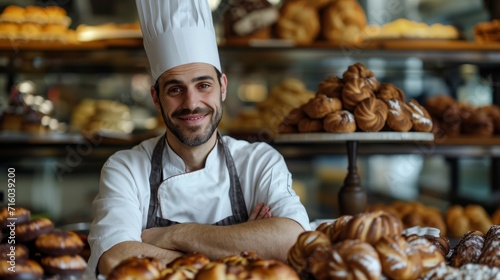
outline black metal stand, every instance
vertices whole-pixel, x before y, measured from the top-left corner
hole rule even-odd
[[[367,202],[367,196],[365,191],[361,185],[360,180],[357,169],[357,141],[347,141],[346,144],[348,159],[348,173],[344,181],[344,184],[341,188],[338,195],[340,215],[354,215],[362,212],[365,210]]]

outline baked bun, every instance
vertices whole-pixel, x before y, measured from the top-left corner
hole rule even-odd
[[[486,113],[481,111],[475,110],[470,115],[467,119],[465,119],[462,125],[462,132],[467,135],[484,136],[488,137],[494,135],[494,125],[492,119]]]
[[[336,243],[340,240],[340,236],[342,231],[345,226],[353,217],[352,215],[342,215],[333,222],[330,227],[330,232],[329,236],[332,243]]]
[[[303,133],[305,133],[324,132],[324,128],[322,119],[311,119],[307,117],[300,121],[297,127],[298,128],[298,132]]]
[[[196,271],[192,271],[190,267],[181,267],[177,269],[167,268],[166,268],[160,271],[160,276],[159,280],[192,280],[196,276],[197,270]]]
[[[43,269],[36,261],[32,260],[27,260],[23,262],[19,261],[16,261],[15,266],[15,272],[12,271],[12,267],[10,263],[6,261],[0,261],[0,279],[7,280],[25,280],[23,279],[36,280],[43,279],[44,273]]]
[[[364,242],[374,244],[381,238],[384,236],[402,235],[402,225],[400,220],[396,216],[384,211],[377,211],[375,212],[366,212],[354,215],[345,225],[340,235],[340,240],[353,239],[358,239]]]
[[[80,277],[85,271],[87,267],[86,261],[79,255],[64,255],[62,256],[46,256],[41,258],[40,262],[46,273],[53,275],[60,275],[66,277]]]
[[[500,268],[500,225],[494,225],[486,233],[482,251],[481,255],[480,255],[477,263],[486,265],[492,267],[496,267]]]
[[[316,247],[327,247],[331,245],[330,239],[325,233],[318,231],[305,231],[300,234],[296,242],[290,249],[287,255],[287,263],[291,266],[297,271],[302,274],[308,272],[308,260],[312,255]]]
[[[344,108],[352,112],[356,106],[362,101],[369,98],[374,98],[375,96],[371,87],[368,83],[366,79],[356,78],[358,79],[352,79],[348,81],[344,85],[341,96],[342,98],[342,103]]]
[[[344,83],[343,79],[336,76],[330,76],[325,79],[319,83],[317,91],[317,94],[323,94],[327,96],[328,97],[341,99],[342,90],[343,90]]]
[[[122,261],[110,271],[106,278],[107,280],[142,279],[152,279],[150,280],[156,279],[160,277],[160,273],[163,268],[160,261],[158,259],[150,257],[130,257]]]
[[[279,19],[276,25],[276,34],[278,38],[291,40],[299,44],[310,44],[318,37],[320,30],[320,20],[318,12],[315,8],[307,4],[308,1],[286,1],[281,8]]]
[[[15,246],[6,243],[2,243],[1,245],[0,243],[0,260],[10,260],[12,256],[14,256],[16,261],[17,262],[21,262],[25,261],[30,258],[29,257],[29,251],[27,247],[22,244],[15,244]],[[15,249],[11,251],[11,247],[15,247]]]
[[[376,94],[376,97],[386,102],[389,100],[397,100],[401,102],[405,102],[405,97],[404,92],[393,84],[389,83],[381,83],[380,86],[379,90]]]
[[[200,269],[194,278],[194,280],[202,280],[225,279],[245,279],[248,272],[245,270],[242,271],[238,270],[232,270],[232,267],[224,263],[218,262],[211,262]]]
[[[8,6],[4,8],[4,9],[0,15],[0,21],[5,22],[18,23],[22,23],[25,19],[25,10],[23,7],[16,5],[8,5]]]
[[[479,231],[469,231],[461,238],[459,242],[455,247],[452,254],[451,258],[450,265],[454,267],[460,267],[465,264],[472,263],[477,263],[478,260],[481,254],[484,243],[484,234]]]
[[[6,226],[10,224],[9,218],[11,218],[15,219],[15,221],[16,225],[28,222],[30,219],[31,212],[28,209],[20,207],[16,207],[14,211],[9,211],[8,207],[2,207],[0,211],[0,230],[5,228]]]
[[[322,13],[322,36],[328,41],[350,43],[358,43],[363,41],[363,33],[367,23],[365,12],[359,3],[354,0],[336,0],[338,1],[333,1],[326,7]]]
[[[249,39],[251,38],[266,39],[270,38],[270,26],[274,24],[279,18],[279,10],[276,8],[266,0],[242,0],[230,5],[223,15],[224,34],[226,39],[237,38],[244,38]]]
[[[424,106],[428,111],[431,116],[437,118],[438,120],[442,120],[446,118],[447,112],[455,103],[456,105],[456,100],[452,97],[447,95],[443,95],[441,94],[436,96],[432,97],[426,99]]]
[[[285,279],[296,280],[300,280],[299,276],[295,270],[286,264],[280,261],[274,260],[259,260],[249,264],[248,269],[248,279],[259,279],[278,280]]]
[[[412,119],[410,113],[406,108],[403,101],[398,100],[400,99],[390,99],[385,102],[388,106],[389,111],[388,112],[386,123],[389,128],[394,131],[406,132],[411,130],[413,126]]]
[[[425,108],[419,104],[416,100],[412,99],[407,102],[406,102],[408,110],[410,111],[412,119],[413,125],[413,130],[417,131],[418,132],[428,132],[432,131],[433,125],[431,116],[429,114]]]
[[[347,70],[343,73],[343,78],[344,82],[347,82],[354,79],[365,79],[368,84],[372,90],[374,92],[378,92],[380,87],[380,85],[378,81],[372,71],[369,69],[363,64],[359,62],[356,63],[351,65],[350,65]]]
[[[419,251],[407,242],[404,237],[395,235],[396,236],[389,237],[385,236],[378,240],[373,246],[379,255],[383,274],[391,279],[416,279],[422,274],[422,262]]]
[[[307,103],[303,105],[303,110],[307,116],[313,119],[322,119],[328,114],[332,112],[338,111],[342,109],[342,102],[337,98],[330,98],[325,95],[321,94],[317,94],[316,96],[310,99]]]
[[[422,236],[413,235],[413,236],[406,238],[406,241],[414,248],[418,251],[421,259],[422,265],[422,271],[420,276],[423,276],[432,269],[438,266],[442,263],[445,263],[445,258],[439,249],[426,238]]]
[[[193,267],[197,269],[197,270],[204,266],[210,262],[210,259],[205,254],[196,252],[192,252],[194,253],[189,253],[181,256],[175,259],[169,263],[167,264],[167,268],[170,268],[177,269],[181,267]]]
[[[360,102],[356,107],[354,111],[355,120],[358,126],[362,131],[369,132],[378,132],[385,126],[389,110],[386,104],[382,100],[372,97],[373,98],[368,98]]]
[[[318,280],[335,279],[367,279],[369,280],[380,279],[382,275],[382,270],[378,254],[370,244],[357,240],[345,240],[332,246],[322,247],[317,247],[313,255],[309,260],[309,265],[314,278]]]
[[[282,125],[286,126],[288,125],[297,126],[300,121],[301,120],[306,117],[305,113],[303,112],[302,107],[298,107],[300,108],[295,108],[290,111],[287,116],[283,119],[282,124]]]
[[[464,211],[465,215],[469,220],[470,225],[472,230],[478,230],[482,232],[486,232],[490,229],[493,224],[492,223],[489,215],[487,212],[481,205],[477,204],[470,204],[466,206],[465,205]]]
[[[50,232],[55,228],[54,223],[50,219],[43,217],[33,219],[28,222],[16,225],[16,229],[15,230],[16,234],[16,238],[18,242],[26,242],[34,240],[42,234]]]
[[[42,234],[35,239],[35,245],[39,251],[48,255],[53,256],[70,255],[74,255],[80,253],[84,247],[84,244],[81,238],[75,232],[69,231],[55,230],[50,232]]]
[[[445,219],[447,227],[448,234],[453,237],[460,237],[467,233],[471,228],[469,220],[465,214],[464,208],[460,205],[451,205],[447,210],[445,215]]]
[[[342,110],[327,114],[324,118],[323,121],[324,130],[327,132],[340,133],[350,133],[356,131],[356,124],[354,116],[352,113],[346,110]]]

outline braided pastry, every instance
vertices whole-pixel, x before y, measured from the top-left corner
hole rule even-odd
[[[342,110],[327,114],[323,120],[323,124],[325,132],[342,133],[350,133],[356,131],[356,124],[354,116],[352,113],[346,110]]]
[[[320,33],[320,20],[318,12],[313,6],[307,4],[308,1],[287,1],[282,7],[280,11],[280,16],[278,21],[276,24],[276,34],[278,38],[291,40],[299,44],[308,44],[314,41]]]
[[[411,114],[413,125],[413,130],[420,132],[428,132],[432,131],[433,125],[431,117],[425,108],[419,104],[416,100],[412,99],[406,103],[409,110]]]
[[[303,110],[306,114],[306,115],[312,119],[321,119],[325,117],[329,113],[341,110],[342,108],[342,102],[337,98],[330,98],[325,95],[321,94],[316,94],[316,96],[310,99],[307,103],[303,105]]]
[[[465,264],[470,263],[477,263],[478,260],[481,254],[484,243],[484,234],[479,231],[469,231],[461,238],[459,242],[455,247],[451,257],[450,265],[454,267],[460,267]]]
[[[332,227],[331,228],[332,222],[323,222],[316,227],[315,231],[319,231],[323,233],[327,236],[330,236],[331,231]]]
[[[381,100],[373,97],[374,98],[368,98],[360,102],[355,108],[354,113],[355,119],[357,124],[360,129],[366,132],[377,132],[381,130],[385,125],[387,118],[389,109],[385,103]]]
[[[311,258],[309,264],[312,273],[316,280],[339,279],[380,279],[382,270],[378,254],[370,244],[357,240],[345,240],[332,246],[316,248],[314,253],[315,259]]]
[[[330,228],[331,228],[329,237],[331,242],[334,243],[338,242],[340,240],[340,236],[342,231],[345,226],[353,217],[352,215],[342,215],[331,224]]]
[[[300,273],[306,273],[308,266],[308,260],[312,255],[316,247],[327,247],[331,245],[330,239],[325,233],[318,231],[305,231],[299,235],[297,240],[295,244],[291,247],[288,253],[287,258],[288,264]]]
[[[329,97],[333,98],[333,97],[341,99],[341,95],[344,85],[344,81],[340,78],[336,76],[331,76],[319,83],[318,87],[317,94],[323,94]]]
[[[343,106],[346,110],[353,111],[356,106],[363,100],[371,97],[375,97],[373,91],[365,79],[357,78],[359,79],[353,79],[345,83],[343,88],[341,97]]]
[[[380,85],[372,71],[368,69],[365,65],[359,62],[356,63],[351,65],[350,65],[347,70],[343,73],[343,78],[344,82],[347,82],[354,79],[364,79],[372,90],[374,92],[378,92],[380,87]]]
[[[383,274],[392,279],[416,279],[422,274],[422,262],[419,251],[407,242],[404,237],[399,235],[390,237],[385,236],[378,240],[374,245],[374,247],[380,258]]]
[[[367,243],[374,244],[381,238],[385,236],[402,235],[402,225],[400,220],[395,216],[387,212],[381,211],[377,211],[375,212],[368,212],[357,214],[344,225],[340,235],[340,240],[353,239],[358,239]]]
[[[400,101],[399,99],[390,99],[386,101],[389,109],[387,118],[386,122],[389,128],[395,131],[399,131],[404,132],[410,131],[413,126],[413,123],[409,112],[404,105],[404,101]]]
[[[393,84],[389,83],[382,83],[379,90],[376,95],[377,97],[378,98],[386,102],[389,100],[391,100],[395,99],[401,101],[399,102],[404,102],[405,100],[404,92]]]
[[[444,262],[445,262],[445,258],[438,248],[425,237],[416,235],[413,235],[406,238],[406,241],[419,252],[422,263],[422,272],[421,276],[422,276],[435,267],[439,265]]]

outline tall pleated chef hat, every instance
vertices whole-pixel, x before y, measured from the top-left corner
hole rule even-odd
[[[220,63],[215,31],[212,18],[211,10],[207,0],[136,0],[137,9],[143,36],[143,43],[149,62],[153,78],[156,81],[161,74],[174,67],[185,64],[198,62],[211,64],[221,71]]]

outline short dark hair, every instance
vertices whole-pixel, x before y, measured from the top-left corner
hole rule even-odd
[[[218,83],[219,81],[219,86],[221,86],[221,80],[222,74],[220,70],[219,72],[219,69],[214,66],[215,72],[216,70],[217,77]],[[155,84],[153,86],[157,94],[158,96],[159,94],[159,82],[158,84],[159,77],[155,82]]]

